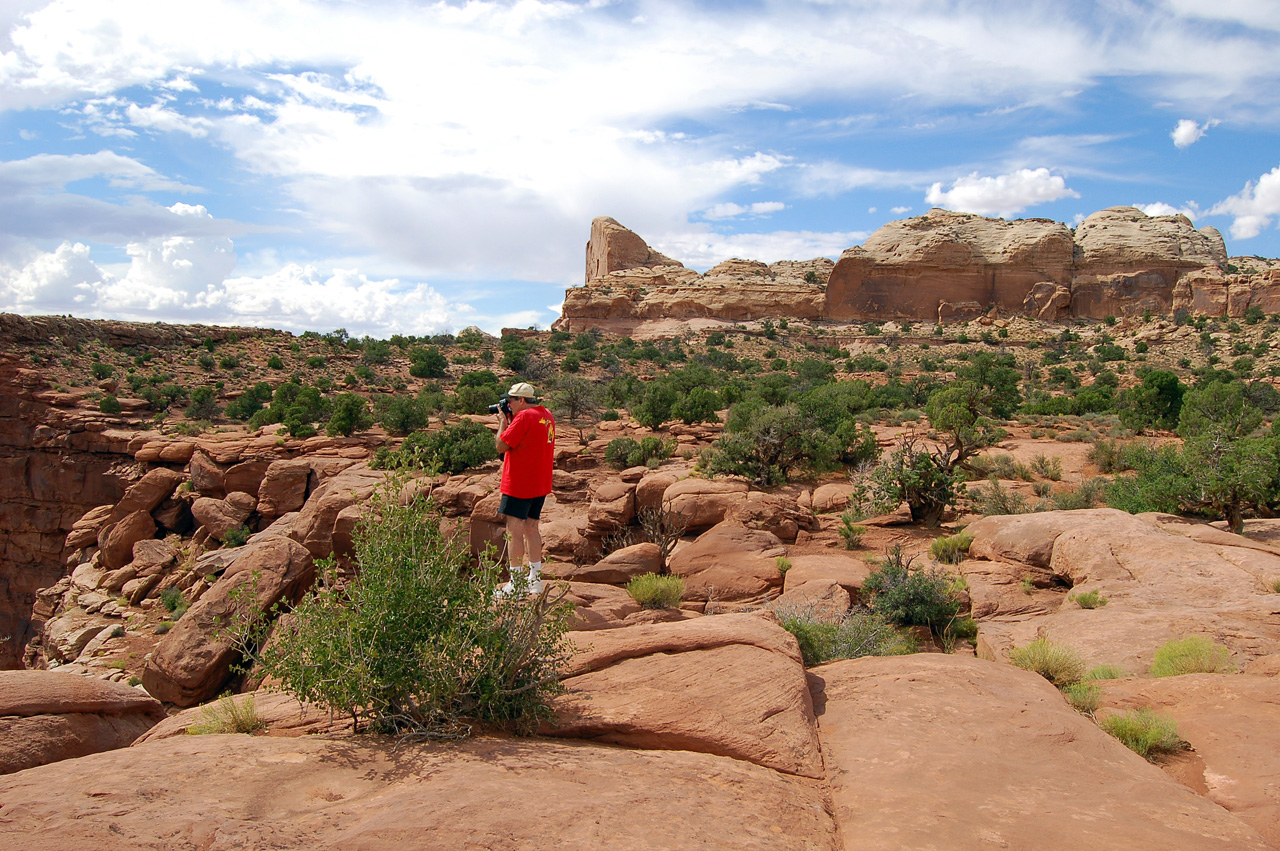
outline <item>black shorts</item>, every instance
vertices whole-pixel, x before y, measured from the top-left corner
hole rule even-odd
[[[498,512],[506,516],[522,520],[529,519],[539,519],[541,510],[546,499],[545,495],[533,498],[518,498],[503,494],[500,501]]]

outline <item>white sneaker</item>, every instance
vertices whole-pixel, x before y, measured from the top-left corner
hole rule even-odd
[[[514,583],[509,581],[502,586],[496,589],[493,593],[494,599],[504,599],[513,596],[515,589]]]
[[[537,595],[541,593],[543,589],[543,583],[541,579],[537,577],[528,582],[527,589],[527,593],[530,595]]]

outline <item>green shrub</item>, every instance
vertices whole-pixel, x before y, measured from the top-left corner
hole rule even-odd
[[[645,609],[662,609],[678,607],[683,598],[685,588],[683,579],[677,576],[661,575],[651,573],[634,577],[627,583],[627,590],[631,597]]]
[[[340,590],[324,582],[305,594],[286,623],[278,624],[268,645],[254,655],[263,673],[276,678],[295,697],[350,717],[376,731],[455,737],[470,733],[472,720],[529,733],[550,716],[549,698],[560,691],[559,670],[569,653],[565,638],[574,610],[556,599],[551,582],[536,597],[494,597],[503,569],[484,558],[475,564],[464,547],[441,532],[439,514],[424,498],[401,504],[402,477],[393,477],[369,499],[369,521],[358,523],[353,540],[357,579]],[[266,638],[266,618],[239,624],[236,647],[251,651]]]
[[[1069,598],[1075,602],[1082,608],[1087,609],[1092,609],[1099,608],[1106,605],[1109,600],[1097,590],[1076,593],[1069,595]]]
[[[650,435],[638,442],[631,438],[624,437],[611,440],[605,450],[605,462],[618,469],[647,465],[652,460],[661,461],[672,456],[675,448],[675,442]]]
[[[1026,498],[1021,494],[1004,487],[999,480],[993,477],[989,481],[986,487],[976,486],[968,493],[975,511],[985,516],[1022,514],[1030,511]]]
[[[871,656],[887,656],[908,654],[916,651],[916,643],[912,635],[871,612],[852,611],[833,619],[818,618],[811,610],[793,611],[784,609],[776,611],[784,627],[795,636],[800,647],[804,664],[810,666],[833,660]]]
[[[93,362],[90,368],[92,376],[97,380],[104,380],[111,377],[116,370],[109,364],[98,362]]]
[[[780,576],[785,577],[786,574],[792,566],[791,560],[785,556],[779,556],[775,558],[775,564]]]
[[[197,419],[204,420],[211,419],[221,413],[221,407],[216,404],[216,391],[214,387],[205,385],[194,388],[190,393],[190,399],[184,415],[189,419]]]
[[[268,359],[266,364],[269,369],[280,370],[284,368],[284,361],[277,355],[273,354]]]
[[[867,530],[865,526],[854,524],[854,514],[846,510],[841,517],[841,523],[838,528],[838,532],[843,540],[845,548],[849,550],[859,549],[862,545],[862,540]]]
[[[266,722],[259,717],[256,711],[253,693],[236,696],[224,694],[214,703],[209,703],[202,707],[200,718],[187,729],[188,735],[223,734],[247,734],[252,735],[267,728]]]
[[[160,600],[165,609],[169,612],[174,612],[181,607],[184,607],[185,601],[181,592],[177,587],[170,587],[163,590],[160,596]]]
[[[1095,666],[1086,673],[1085,680],[1096,680],[1117,679],[1126,676],[1125,672],[1118,666],[1110,663]]]
[[[1178,735],[1176,723],[1172,718],[1154,712],[1146,707],[1134,711],[1110,716],[1098,722],[1102,729],[1119,740],[1124,745],[1148,760],[1155,754],[1175,752],[1182,749],[1187,745]]]
[[[1093,682],[1082,680],[1062,686],[1060,690],[1069,703],[1078,711],[1091,716],[1095,713],[1101,702],[1101,689]]]
[[[357,394],[348,392],[334,398],[330,418],[326,426],[326,433],[331,436],[348,436],[357,431],[362,431],[373,425],[373,419],[365,399]]]
[[[1048,457],[1043,455],[1039,455],[1032,461],[1031,469],[1043,478],[1055,481],[1061,480],[1062,474],[1062,467],[1061,458],[1056,456],[1052,457]]]
[[[112,394],[106,394],[99,402],[99,412],[113,415],[121,413],[122,406],[117,397]]]
[[[1066,646],[1054,644],[1043,638],[1039,638],[1024,647],[1011,649],[1008,654],[1009,660],[1013,665],[1039,674],[1059,688],[1081,681],[1085,676],[1087,669],[1085,663],[1076,651]]]
[[[1194,673],[1224,673],[1231,670],[1230,651],[1225,646],[1215,643],[1205,636],[1190,636],[1184,639],[1170,641],[1158,648],[1154,655],[1150,673],[1154,677],[1175,676]]]
[[[223,536],[223,544],[229,548],[233,548],[241,546],[245,544],[252,533],[246,526],[241,525],[231,529]]]
[[[428,424],[429,414],[423,402],[416,397],[405,394],[393,394],[379,399],[375,406],[375,414],[378,421],[391,435],[402,436],[423,428]]]
[[[936,635],[942,635],[947,626],[958,614],[960,604],[952,592],[952,582],[946,574],[936,569],[910,570],[910,559],[903,559],[901,545],[895,545],[889,552],[880,567],[870,573],[861,590],[870,597],[869,607],[874,612],[894,623],[903,626],[928,626]]]
[[[469,420],[462,420],[457,423],[435,431],[416,431],[405,438],[398,450],[391,450],[385,447],[379,449],[371,466],[382,469],[408,468],[455,474],[494,459],[497,455],[493,433],[482,424]]]
[[[931,542],[930,551],[934,559],[944,564],[958,564],[963,561],[972,542],[974,536],[965,530],[954,535],[940,537]]]

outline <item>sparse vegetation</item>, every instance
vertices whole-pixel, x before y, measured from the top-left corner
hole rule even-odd
[[[1142,708],[1135,711],[1111,715],[1098,722],[1102,729],[1116,738],[1127,747],[1147,759],[1165,753],[1175,752],[1186,747],[1186,743],[1178,735],[1176,722],[1170,717],[1156,713],[1148,708]]]
[[[862,540],[867,530],[865,526],[859,525],[854,522],[855,515],[851,512],[847,511],[841,515],[841,521],[837,531],[844,542],[845,549],[854,550],[862,547]]]
[[[1095,609],[1106,605],[1108,601],[1097,589],[1089,591],[1074,593],[1068,597],[1083,609]]]
[[[660,609],[677,608],[684,597],[684,581],[680,577],[650,573],[634,577],[628,583],[626,588],[631,597],[645,609]]]
[[[1190,636],[1184,639],[1170,641],[1158,648],[1154,655],[1150,673],[1154,677],[1164,677],[1195,673],[1224,673],[1231,670],[1230,651],[1224,646],[1216,643],[1204,636]]]
[[[829,661],[867,656],[885,656],[909,654],[916,651],[916,644],[910,633],[897,627],[882,617],[868,611],[852,611],[838,617],[827,619],[820,618],[811,610],[777,610],[782,626],[797,637],[805,666],[810,666]]]
[[[255,706],[253,693],[241,695],[224,694],[216,701],[202,706],[199,720],[186,729],[189,735],[221,734],[244,734],[253,735],[267,728],[266,723],[258,716]]]
[[[958,564],[963,561],[973,540],[973,535],[965,530],[954,535],[939,537],[931,543],[930,552],[934,559],[945,564]]]
[[[1043,638],[1038,638],[1026,646],[1011,649],[1008,654],[1009,661],[1016,666],[1039,674],[1056,686],[1060,688],[1079,682],[1084,679],[1087,672],[1086,664],[1076,651],[1063,645],[1055,644]]]

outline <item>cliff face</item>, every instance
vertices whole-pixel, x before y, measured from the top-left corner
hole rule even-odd
[[[859,246],[846,250],[836,264],[824,259],[767,264],[733,259],[701,275],[650,249],[639,237],[609,218],[593,221],[585,287],[569,289],[557,328],[578,332],[592,326],[623,333],[648,320],[705,317],[738,322],[771,316],[838,321],[897,319],[921,321],[966,320],[992,311],[1033,316],[1048,321],[1069,317],[1167,315],[1177,311],[1238,317],[1251,305],[1269,313],[1280,312],[1280,273],[1270,261],[1230,264],[1222,235],[1212,227],[1197,229],[1186,216],[1149,216],[1133,207],[1113,207],[1091,215],[1074,230],[1050,219],[1003,220],[941,210],[884,225]]]

